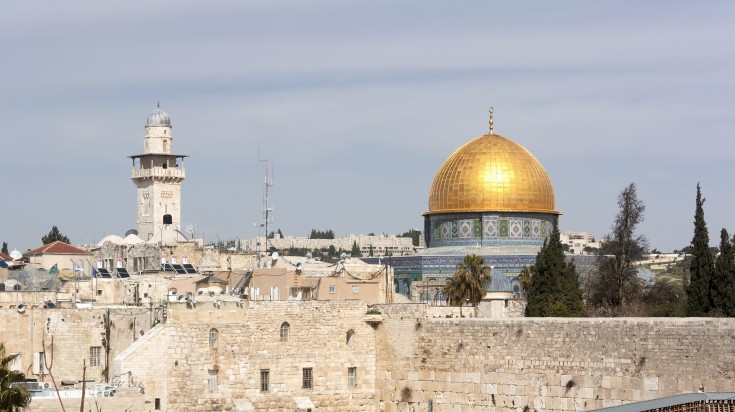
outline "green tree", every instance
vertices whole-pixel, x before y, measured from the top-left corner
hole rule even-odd
[[[545,241],[536,258],[536,262],[523,272],[521,278],[523,284],[528,285],[526,292],[527,299],[526,316],[533,317],[580,317],[585,315],[585,311],[582,293],[579,283],[579,279],[574,262],[565,260],[558,225],[554,222],[552,233]]]
[[[351,255],[353,257],[359,257],[361,256],[361,252],[360,249],[357,244],[356,241],[354,241],[352,246]]]
[[[485,285],[489,284],[491,280],[489,275],[490,267],[486,266],[483,258],[476,255],[467,255],[461,263],[457,265],[457,270],[452,278],[450,278],[444,288],[443,292],[449,304],[455,306],[460,306],[460,312],[464,302],[469,302],[472,306],[476,306],[485,296],[486,292]]]
[[[694,233],[691,245],[690,278],[686,291],[687,297],[687,316],[705,316],[711,309],[709,301],[709,289],[713,272],[713,258],[709,248],[709,236],[704,217],[703,204],[705,200],[701,195],[701,189],[698,182],[697,187],[696,203],[694,225]]]
[[[1,252],[5,254],[7,254],[9,253],[8,248],[8,243],[3,241],[2,248],[0,251]]]
[[[53,226],[51,230],[47,235],[42,237],[42,243],[45,245],[56,241],[60,241],[64,243],[70,244],[69,238],[62,234],[57,227],[58,226]]]
[[[312,229],[310,234],[309,239],[334,239],[335,237],[334,232],[330,229],[325,231],[321,231],[316,229]]]
[[[619,209],[612,226],[612,232],[605,236],[597,263],[596,272],[588,285],[589,303],[599,310],[611,315],[619,315],[635,305],[632,304],[642,299],[643,285],[638,276],[638,270],[633,261],[641,259],[647,247],[647,239],[642,235],[636,235],[635,231],[638,224],[644,220],[645,204],[637,196],[635,183],[631,183],[618,195],[618,205]]]
[[[373,257],[374,255],[374,249],[372,245],[373,244],[369,245],[369,257]]]
[[[729,237],[727,230],[723,228],[721,231],[720,254],[715,258],[713,275],[711,278],[709,288],[709,302],[711,307],[710,314],[722,316],[733,316],[735,300],[735,296],[733,296],[735,279],[735,251]]]
[[[31,401],[31,396],[24,387],[11,387],[11,383],[26,381],[25,375],[22,372],[9,370],[9,365],[17,355],[12,355],[6,356],[4,344],[0,342],[0,411],[7,412],[19,412],[29,405]]]
[[[657,279],[653,286],[646,289],[643,295],[643,302],[645,306],[645,315],[657,317],[680,317],[685,315],[685,297],[681,290],[680,286],[669,280]]]
[[[400,237],[408,237],[412,238],[412,244],[415,246],[419,246],[419,241],[421,233],[422,232],[416,229],[410,229],[410,230],[400,235]]]

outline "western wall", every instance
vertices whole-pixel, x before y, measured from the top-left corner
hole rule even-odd
[[[378,359],[376,384],[380,409],[385,411],[426,410],[431,401],[434,411],[526,411],[568,411],[587,410],[688,392],[735,390],[735,320],[720,318],[580,318],[452,319],[422,318],[420,307],[405,305],[383,306],[386,318],[378,329],[376,338]]]
[[[139,313],[141,308],[111,310],[114,327],[110,368],[118,388],[115,398],[87,399],[88,406],[97,400],[109,410],[134,405],[133,410],[207,411],[290,410],[339,411],[427,411],[430,405],[434,411],[562,411],[585,410],[688,392],[735,390],[735,320],[694,318],[542,319],[533,318],[499,319],[460,317],[456,307],[444,309],[417,304],[380,305],[380,315],[367,313],[369,308],[363,301],[244,302],[169,304],[167,322],[150,327],[150,313]],[[14,310],[0,310],[1,339],[12,353],[25,346],[40,352],[40,341],[54,336],[55,365],[53,371],[57,380],[81,380],[82,359],[89,361],[89,346],[99,346],[106,309],[40,309],[20,315]],[[58,410],[58,400],[33,400],[30,411]],[[304,388],[303,368],[312,368],[312,388]],[[131,335],[130,322],[140,320],[144,334]],[[87,370],[87,377],[100,381],[102,368]],[[261,391],[261,374],[268,370],[268,388]],[[356,369],[354,386],[350,386],[348,367]],[[288,338],[283,341],[280,330],[285,321],[288,325]],[[80,401],[66,399],[67,409]],[[209,340],[213,329],[217,332],[214,344]],[[23,354],[25,368],[30,368],[27,354]]]

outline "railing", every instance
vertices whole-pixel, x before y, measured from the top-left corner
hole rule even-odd
[[[132,178],[153,177],[178,177],[185,178],[185,170],[182,168],[171,168],[153,167],[155,168],[135,169],[132,170]]]

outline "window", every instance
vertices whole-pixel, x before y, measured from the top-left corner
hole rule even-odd
[[[216,370],[209,370],[208,388],[210,392],[216,391],[217,389],[218,381],[218,371]]]
[[[155,398],[154,402],[154,406],[155,410],[160,410],[161,408],[161,402],[160,398]]]
[[[354,341],[354,337],[355,333],[354,330],[350,329],[347,333],[346,338],[346,343],[348,347],[351,347],[353,345]]]
[[[330,285],[329,288],[329,293],[334,294],[332,293],[336,293],[336,285]]]
[[[348,386],[351,387],[355,387],[356,385],[356,367],[349,367],[348,370]]]
[[[13,286],[13,290],[15,291],[19,291],[21,290],[21,286],[20,284],[16,284]]]
[[[352,286],[352,293],[355,294],[359,292],[359,286]]]
[[[269,389],[269,370],[267,369],[261,369],[260,372],[260,391],[263,392],[267,392]]]
[[[33,367],[32,372],[37,375],[42,373],[46,373],[46,369],[44,366],[44,352],[34,352]]]
[[[217,347],[218,333],[217,329],[213,328],[212,328],[209,333],[209,347],[211,348],[215,348]]]
[[[290,326],[287,322],[283,322],[280,328],[280,341],[283,342],[287,342],[289,338],[289,332]]]
[[[89,362],[90,367],[99,367],[101,363],[100,361],[101,347],[99,346],[91,346],[90,349],[90,364]]]
[[[0,291],[5,291],[5,285],[4,283],[0,283]]]
[[[313,381],[312,368],[303,368],[302,370],[302,374],[303,380],[302,378],[303,385],[301,386],[305,389],[312,389],[313,385]]]
[[[11,355],[12,359],[9,364],[9,370],[12,371],[17,371],[22,372],[22,354],[20,353],[12,353]]]

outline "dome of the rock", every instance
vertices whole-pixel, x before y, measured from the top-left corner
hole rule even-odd
[[[554,191],[549,177],[541,163],[525,148],[509,139],[496,134],[487,134],[474,139],[457,149],[441,166],[435,176],[430,190],[429,201],[429,210],[426,214],[465,212],[534,212],[560,214],[554,208]]]

